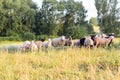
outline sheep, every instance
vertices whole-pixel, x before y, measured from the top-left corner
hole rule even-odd
[[[80,39],[78,44],[79,44],[80,47],[84,46],[82,47],[89,47],[87,48],[94,47],[94,43],[92,39],[90,38],[92,37],[85,37]]]
[[[52,47],[51,40],[52,39],[48,39],[48,42],[44,42],[43,44],[45,49],[46,48],[51,48]]]
[[[114,36],[110,36],[107,38],[95,37],[95,46],[97,47],[101,47],[110,46],[110,45],[114,38]]]
[[[30,41],[25,41],[22,46],[21,45],[19,51],[21,52],[29,50],[31,42],[30,44]]]
[[[65,46],[71,46],[72,44],[72,37],[70,35],[68,39],[65,39]]]
[[[73,46],[75,47],[79,47],[80,45],[80,39],[76,39],[75,41],[74,39]]]
[[[84,46],[84,43],[86,38],[81,38],[79,41],[79,45],[80,47]]]
[[[85,37],[84,46],[89,48],[91,47],[94,47],[94,43],[92,39],[90,37],[87,37],[86,39]]]
[[[38,50],[43,48],[44,47],[43,44],[45,42],[39,41],[35,41],[35,43],[38,48]]]
[[[52,39],[52,42],[51,43],[53,47],[60,47],[65,45],[65,36],[63,36],[61,37]]]
[[[38,50],[38,48],[34,41],[31,41],[30,48],[31,51],[33,52]]]

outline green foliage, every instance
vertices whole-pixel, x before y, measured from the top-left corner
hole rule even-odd
[[[87,34],[92,34],[94,33],[92,27],[92,25],[98,25],[99,23],[101,31],[107,33],[113,32],[117,34],[120,34],[119,24],[120,26],[119,17],[119,9],[117,6],[117,0],[95,0],[95,5],[98,12],[98,20],[95,19],[97,18],[91,18],[90,23],[87,23],[89,22],[85,20],[87,11],[84,7],[81,1],[67,0],[59,0],[61,1],[53,0],[43,0],[43,3],[41,8],[39,9],[35,3],[31,0],[0,0],[0,36],[4,37],[15,36],[21,36],[19,37],[24,39],[22,40],[31,39],[35,39],[34,35],[46,35],[47,38],[49,38],[49,36],[55,36],[68,35],[72,35],[75,37],[73,38],[78,38],[82,37]],[[25,32],[25,36],[24,34]]]
[[[71,36],[75,39],[76,37],[78,39],[84,37],[87,33],[86,29],[84,27],[78,26],[75,26],[67,28],[67,33],[68,37],[69,35],[73,35]]]
[[[119,20],[120,16],[119,18],[119,10],[120,12],[118,5],[118,0],[98,0],[100,1],[96,0],[95,1],[95,5],[97,10],[98,16],[99,25],[100,27],[102,32],[107,33],[113,32],[117,34],[119,34],[120,32],[118,28],[119,28],[120,21]]]
[[[36,38],[34,34],[29,32],[25,32],[27,33],[24,33],[23,37],[22,35],[23,40],[35,40],[35,38]]]
[[[84,25],[88,24],[87,23],[85,20],[86,14],[87,12],[82,4],[82,2],[78,1],[70,0],[64,1],[66,0],[59,0],[61,1],[53,0],[43,0],[42,8],[38,9],[36,4],[31,0],[0,0],[0,36],[4,37],[13,36],[19,36],[24,40],[31,40],[36,38],[35,35],[46,35],[45,37],[49,38],[50,37],[54,37],[64,35],[68,35],[68,33],[69,33],[67,29],[72,28],[72,26],[76,26],[77,25],[85,27]],[[79,35],[76,36],[79,37],[80,33]],[[85,34],[80,34],[82,35],[84,35]],[[71,34],[74,35],[76,34]],[[65,12],[66,10],[66,14]]]
[[[62,15],[64,14],[64,15],[61,19],[63,23],[63,34],[65,34],[66,36],[67,32],[67,28],[70,27],[77,25],[82,26],[86,24],[85,18],[86,16],[87,11],[85,10],[83,4],[82,6],[82,2],[80,2],[76,1],[76,3],[74,0],[70,0],[64,1],[65,0],[58,2],[61,3],[60,6],[61,4],[65,7],[64,8]],[[64,13],[64,10],[66,10],[66,13]]]
[[[89,24],[88,24],[86,28],[87,28],[87,34],[94,34],[95,33],[93,29],[93,25]]]
[[[90,23],[93,25],[97,26],[98,24],[98,22],[97,18],[93,18],[93,16],[90,20]]]
[[[59,32],[60,28],[58,24],[54,29],[52,33],[53,33],[53,36],[57,36]]]
[[[37,40],[42,39],[47,39],[48,36],[46,35],[37,35],[37,39],[36,37]]]
[[[36,14],[36,8],[38,8],[34,6],[36,5],[31,1],[33,0],[3,0],[1,1],[2,5],[2,6],[0,10],[0,20],[1,18],[0,25],[0,35],[3,36],[10,36],[8,35],[13,36],[16,34],[20,35],[19,31],[22,30],[24,31],[24,27],[23,29],[24,26],[28,27],[26,28],[30,30],[27,31],[32,31],[34,27],[35,23],[34,25],[35,20],[34,18],[36,17],[34,17]]]
[[[19,36],[17,33],[12,30],[9,30],[8,28],[7,34],[6,32],[7,36]]]

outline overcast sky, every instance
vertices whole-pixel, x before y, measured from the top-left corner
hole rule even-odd
[[[83,1],[83,4],[86,10],[88,10],[87,15],[88,15],[86,19],[88,20],[92,17],[97,17],[97,13],[96,9],[94,5],[94,0],[81,0],[79,1]],[[42,3],[42,0],[34,0],[32,1],[36,2],[39,7],[41,7]],[[74,0],[77,1],[78,1],[78,0]]]

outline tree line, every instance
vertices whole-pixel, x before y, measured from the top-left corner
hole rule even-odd
[[[96,20],[90,19],[90,21],[85,20],[85,19],[87,16],[87,11],[83,5],[81,1],[67,0],[58,0],[60,1],[54,0],[43,0],[43,3],[41,8],[38,8],[36,4],[31,0],[0,0],[0,36],[3,37],[8,37],[14,38],[16,37],[22,40],[31,39],[36,39],[42,37],[51,36],[51,37],[64,35],[68,36],[70,35],[74,37],[72,38],[79,38],[85,36],[83,35],[91,34],[95,34],[95,33],[92,26],[95,25],[99,25],[102,32],[108,33],[113,32],[117,33],[115,34],[120,34],[119,25],[119,9],[117,6],[117,0],[95,0],[95,5],[98,12],[98,16]],[[94,24],[97,23],[99,24]]]

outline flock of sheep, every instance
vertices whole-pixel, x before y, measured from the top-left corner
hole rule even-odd
[[[48,41],[25,41],[22,46],[21,46],[19,50],[21,51],[19,52],[27,51],[25,50],[35,51],[45,48],[58,47],[67,46],[82,47],[90,47],[88,48],[101,47],[110,46],[110,45],[113,41],[114,37],[114,33],[111,33],[111,34],[107,36],[106,34],[93,35],[88,37],[80,38],[81,39],[72,40],[72,38],[70,35],[67,39],[65,36],[62,36],[58,38],[49,39]]]

